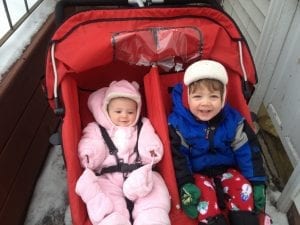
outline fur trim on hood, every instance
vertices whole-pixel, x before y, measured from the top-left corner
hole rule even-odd
[[[114,98],[123,97],[131,99],[137,103],[137,116],[135,122],[130,126],[135,126],[137,121],[140,116],[141,108],[141,96],[138,90],[139,86],[137,82],[133,81],[131,83],[125,80],[119,81],[114,81],[107,87],[102,88],[92,93],[89,97],[88,102],[88,106],[94,117],[97,122],[106,128],[111,127],[109,126],[114,126],[109,116],[107,111],[107,107],[110,101]]]

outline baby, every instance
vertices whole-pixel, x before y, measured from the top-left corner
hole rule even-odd
[[[95,121],[90,123],[84,128],[82,137],[79,143],[79,157],[82,165],[85,169],[83,173],[77,182],[76,187],[76,192],[86,204],[89,217],[93,225],[159,225],[170,225],[169,215],[170,207],[170,199],[168,190],[160,174],[152,170],[153,165],[159,162],[163,155],[163,147],[161,142],[150,122],[147,118],[140,116],[141,112],[141,96],[139,92],[137,83],[122,80],[117,82],[113,81],[109,86],[100,89],[91,94],[88,100],[88,106],[94,117]]]

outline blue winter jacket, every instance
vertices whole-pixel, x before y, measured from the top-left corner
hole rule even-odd
[[[260,183],[265,181],[265,175],[263,167],[262,158],[260,152],[260,147],[257,140],[253,141],[256,136],[249,126],[245,126],[246,122],[239,112],[234,109],[227,104],[216,117],[209,121],[198,121],[193,115],[183,104],[182,99],[182,85],[179,84],[174,87],[172,94],[173,102],[173,110],[168,119],[169,124],[175,131],[180,140],[180,145],[173,146],[172,151],[176,151],[184,156],[179,158],[185,158],[186,163],[176,162],[178,157],[174,157],[175,171],[182,171],[186,168],[176,168],[176,166],[183,167],[185,164],[192,173],[201,173],[201,171],[216,167],[223,166],[230,168],[236,168],[250,181],[256,183]],[[177,174],[177,180],[181,178]],[[185,183],[179,180],[178,183]],[[175,142],[171,140],[171,143]],[[187,179],[183,177],[182,179]]]

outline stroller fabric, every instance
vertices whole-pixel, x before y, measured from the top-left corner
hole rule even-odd
[[[218,61],[224,65],[229,75],[227,91],[227,99],[252,125],[250,113],[247,103],[249,95],[245,98],[244,89],[247,84],[252,92],[256,79],[256,72],[252,57],[246,42],[233,20],[221,10],[206,6],[189,6],[177,7],[166,6],[164,7],[138,8],[107,8],[90,10],[78,13],[70,17],[57,29],[52,38],[46,61],[46,85],[49,102],[53,109],[63,108],[62,123],[62,139],[67,172],[68,192],[73,225],[92,224],[88,218],[86,206],[82,200],[75,192],[76,182],[83,171],[77,151],[82,130],[88,123],[93,121],[93,117],[87,106],[88,97],[94,91],[102,87],[108,86],[111,81],[125,79],[129,81],[136,81],[140,86],[142,102],[147,102],[141,106],[141,114],[148,117],[162,141],[164,149],[164,155],[157,167],[167,185],[171,198],[171,207],[170,216],[172,225],[183,224],[191,225],[198,223],[186,217],[180,208],[180,203],[169,145],[168,130],[166,118],[171,108],[170,91],[175,84],[182,81],[182,75],[187,66],[199,59],[212,59]]]

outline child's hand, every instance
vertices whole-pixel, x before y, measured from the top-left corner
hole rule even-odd
[[[183,185],[180,190],[180,194],[183,211],[185,212],[185,214],[191,218],[197,218],[198,214],[197,206],[198,206],[200,195],[201,197],[201,192],[197,186],[191,183],[186,183],[188,184]]]
[[[264,211],[264,210],[266,203],[265,189],[265,185],[254,185],[253,188],[254,201],[255,205],[255,209],[258,211]]]

